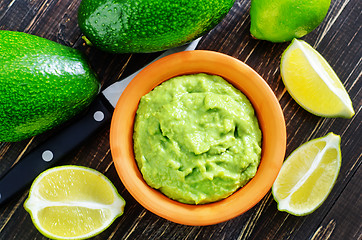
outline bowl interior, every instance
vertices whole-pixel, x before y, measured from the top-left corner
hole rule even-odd
[[[177,223],[188,225],[210,225],[226,221],[239,215],[250,209],[261,200],[270,189],[283,163],[286,144],[286,134],[284,118],[279,103],[274,94],[267,84],[255,71],[239,60],[221,53],[204,50],[195,50],[172,54],[151,64],[140,72],[132,81],[123,93],[118,102],[112,119],[110,137],[110,146],[116,169],[124,185],[134,198],[148,210],[164,218]],[[201,72],[220,76],[232,84],[248,97],[255,110],[262,133],[262,156],[258,170],[254,178],[246,185],[227,198],[217,202],[201,205],[192,205],[180,203],[170,199],[157,190],[150,188],[143,179],[135,161],[133,151],[133,122],[140,98],[162,82],[176,76]]]

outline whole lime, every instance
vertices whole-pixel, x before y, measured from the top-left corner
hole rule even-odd
[[[272,42],[281,42],[290,41],[294,38],[299,38],[309,33],[313,30],[322,22],[326,15],[330,6],[331,0],[252,0],[250,12],[251,22],[250,31],[252,36],[258,39],[271,41]]]

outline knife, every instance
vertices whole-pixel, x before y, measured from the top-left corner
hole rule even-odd
[[[97,131],[101,127],[110,122],[114,109],[120,96],[130,82],[143,68],[129,76],[109,86],[98,95],[89,107],[85,114],[55,135],[46,140],[47,141],[35,148],[25,156],[7,172],[0,178],[0,204],[7,202],[12,197],[17,193],[26,187],[42,172],[53,165],[58,161],[77,147],[84,141]],[[194,50],[199,42],[201,38],[199,38],[190,43],[176,48],[167,50],[153,61],[151,63],[161,58],[174,53],[183,51]]]

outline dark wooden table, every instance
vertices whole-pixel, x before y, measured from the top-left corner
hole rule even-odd
[[[279,68],[281,55],[289,43],[273,43],[252,39],[249,32],[250,22],[249,12],[250,8],[250,1],[237,0],[230,12],[220,24],[202,38],[198,48],[219,51],[240,59],[257,71],[267,82],[279,100],[284,113],[287,129],[287,156],[296,148],[306,141],[333,132],[342,136],[342,166],[336,184],[325,203],[316,211],[308,216],[296,217],[277,210],[277,206],[270,192],[252,209],[240,216],[226,222],[211,226],[197,227],[180,225],[163,219],[143,208],[125,189],[118,177],[113,163],[109,147],[109,124],[56,165],[73,164],[91,167],[105,174],[115,185],[127,203],[124,215],[116,220],[106,231],[99,235],[94,239],[362,239],[361,168],[361,96],[362,36],[361,32],[362,20],[362,2],[358,0],[333,0],[326,18],[318,28],[303,38],[324,56],[338,75],[345,86],[352,100],[356,114],[352,119],[339,119],[317,117],[305,111],[290,97],[281,80]],[[27,32],[79,49],[85,53],[104,87],[132,73],[155,57],[158,54],[108,54],[84,45],[77,22],[77,9],[81,0],[0,0],[0,29]],[[0,208],[0,240],[19,239],[45,239],[33,225],[30,217],[23,207],[23,203],[29,193],[26,189]],[[52,130],[46,133],[30,139],[15,143],[0,143],[0,174],[4,173],[25,154],[56,131]]]

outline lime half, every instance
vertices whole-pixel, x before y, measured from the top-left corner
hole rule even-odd
[[[324,58],[314,49],[308,44],[301,40],[294,39],[290,45],[285,51],[282,56],[281,63],[281,76],[286,88],[295,101],[305,109],[313,114],[324,117],[337,117],[350,118],[354,115],[354,111],[350,97],[336,74]]]
[[[338,176],[341,164],[340,136],[330,133],[325,136],[317,139],[312,140],[302,145],[298,148],[286,159],[272,187],[272,193],[278,204],[279,211],[285,211],[291,214],[298,216],[306,215],[316,210],[326,199],[333,187]]]
[[[47,237],[54,239],[82,239],[89,238],[98,234],[104,230],[119,216],[123,214],[125,203],[124,199],[119,195],[116,189],[109,179],[97,171],[89,168],[71,165],[67,166],[56,167],[45,171],[38,176],[34,181],[30,189],[29,197],[24,204],[25,209],[30,213],[33,223],[40,232]]]

